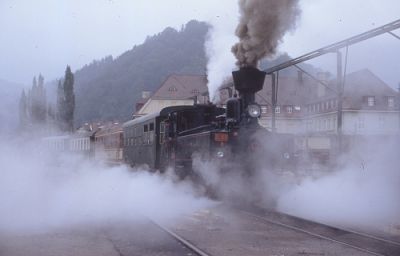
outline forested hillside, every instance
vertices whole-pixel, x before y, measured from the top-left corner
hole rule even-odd
[[[76,110],[75,124],[79,125],[87,121],[119,119],[117,120],[127,120],[134,109],[135,103],[141,96],[142,90],[155,90],[167,76],[173,73],[182,74],[205,74],[206,60],[204,49],[204,43],[208,28],[207,23],[191,21],[179,31],[169,28],[154,36],[148,37],[143,44],[134,47],[117,58],[107,57],[99,61],[95,61],[79,70],[75,74]]]
[[[158,34],[147,38],[143,44],[135,46],[130,50],[115,59],[110,56],[99,61],[95,61],[79,70],[75,74],[76,109],[75,118],[75,126],[79,126],[84,122],[102,120],[117,120],[124,121],[131,117],[136,101],[140,99],[142,90],[155,91],[169,74],[206,74],[206,58],[204,50],[204,45],[209,25],[203,22],[191,21],[179,31],[169,28]],[[266,68],[291,59],[287,54],[282,54],[273,61],[263,60],[260,68]],[[297,76],[297,70],[292,67],[281,72],[282,75]],[[303,64],[303,68],[312,73],[317,72],[311,65]]]

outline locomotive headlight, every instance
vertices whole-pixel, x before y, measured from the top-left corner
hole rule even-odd
[[[261,113],[261,107],[259,105],[255,104],[252,104],[248,106],[248,113],[250,116],[251,117],[256,118],[260,117]]]

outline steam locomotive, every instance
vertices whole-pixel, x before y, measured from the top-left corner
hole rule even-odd
[[[239,93],[239,97],[235,97],[228,100],[225,109],[212,104],[205,105],[179,106],[166,107],[157,113],[141,117],[128,122],[123,125],[124,148],[123,153],[124,161],[132,166],[146,165],[155,170],[165,170],[171,166],[182,179],[191,172],[192,162],[195,155],[202,159],[219,163],[234,163],[244,168],[237,168],[250,172],[256,168],[255,164],[263,160],[263,166],[275,164],[290,160],[291,152],[291,140],[279,138],[279,144],[277,138],[257,123],[261,113],[261,107],[255,103],[255,93],[262,89],[266,73],[252,67],[246,67],[232,73],[235,88]]]
[[[185,106],[173,106],[164,108],[160,112],[144,116],[124,123],[122,127],[104,128],[97,131],[78,133],[71,137],[60,137],[47,139],[47,143],[53,148],[85,154],[95,159],[102,159],[112,164],[125,163],[134,166],[148,166],[150,170],[158,170],[163,171],[169,168],[174,169],[177,175],[182,178],[192,174],[192,164],[195,156],[205,161],[211,161],[230,172],[233,167],[248,174],[260,166],[274,168],[293,163],[293,139],[280,135],[272,134],[257,123],[261,113],[261,107],[255,103],[255,93],[262,89],[266,73],[252,67],[246,67],[232,73],[235,88],[239,95],[230,99],[226,102],[226,109],[212,104]]]

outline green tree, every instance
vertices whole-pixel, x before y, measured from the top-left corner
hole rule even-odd
[[[65,131],[66,130],[65,119],[65,100],[64,89],[61,80],[59,80],[58,83],[57,92],[56,111],[56,118],[57,124],[59,128],[61,131]]]
[[[38,77],[37,97],[37,105],[38,103],[37,110],[37,119],[39,123],[44,123],[46,122],[47,112],[47,108],[46,91],[44,85],[44,78],[40,73]]]
[[[20,100],[19,103],[19,115],[20,127],[22,130],[25,129],[28,124],[28,111],[27,98],[25,94],[25,90],[23,90],[21,94]]]
[[[44,124],[46,121],[46,112],[47,108],[46,97],[46,91],[44,87],[44,79],[42,75],[39,75],[38,80],[40,82],[37,82],[36,77],[33,78],[33,82],[31,90],[30,90],[28,95],[29,109],[30,122],[33,124]]]
[[[74,125],[74,118],[75,104],[74,83],[74,76],[71,70],[70,66],[67,66],[65,73],[64,81],[63,84],[63,88],[64,98],[61,104],[62,105],[61,110],[61,114],[62,120],[65,125],[65,130],[70,132],[73,131]]]

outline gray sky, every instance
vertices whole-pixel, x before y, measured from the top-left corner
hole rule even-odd
[[[115,57],[137,44],[142,43],[147,36],[160,32],[167,26],[178,28],[183,24],[192,19],[208,21],[218,18],[234,26],[237,22],[237,0],[200,0],[196,1],[180,0],[37,0],[0,0],[0,79],[29,84],[34,75],[40,72],[49,80],[62,76],[66,65],[69,64],[75,70],[95,59],[99,59],[110,54]],[[400,18],[400,0],[301,0],[303,12],[296,31],[287,36],[281,50],[286,51],[294,57],[315,49],[395,20]],[[349,71],[369,67],[384,80],[393,86],[400,82],[400,60],[400,40],[387,35],[378,38],[351,48],[349,58]],[[334,60],[328,56],[319,59],[310,63],[329,69],[335,66]]]

